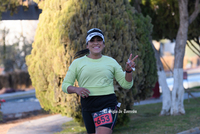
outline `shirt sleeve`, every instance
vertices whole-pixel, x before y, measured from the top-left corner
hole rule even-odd
[[[62,88],[63,92],[68,93],[67,90],[67,89],[69,86],[73,86],[76,78],[76,65],[75,61],[73,61],[69,68],[65,77],[62,84]]]
[[[122,68],[117,62],[117,60],[115,65],[114,69],[115,67],[114,74],[115,78],[122,88],[126,89],[130,89],[133,85],[133,78],[131,82],[126,81],[125,76],[125,72],[123,72]]]

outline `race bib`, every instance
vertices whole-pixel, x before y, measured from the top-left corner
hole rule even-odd
[[[112,113],[110,108],[106,108],[98,112],[92,113],[93,119],[96,127],[106,124],[112,123],[113,121]]]

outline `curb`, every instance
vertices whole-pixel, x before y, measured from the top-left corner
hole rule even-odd
[[[189,130],[187,130],[176,134],[200,134],[200,127],[195,127],[197,128],[193,128]]]
[[[28,91],[17,92],[11,93],[1,94],[0,97],[1,99],[5,99],[6,101],[15,99],[19,99],[20,97],[20,99],[30,97],[35,97],[35,90],[30,90]]]
[[[17,113],[5,114],[1,115],[4,117],[2,117],[2,121],[0,121],[0,123],[3,122],[3,123],[8,121],[20,119],[28,117],[30,117],[42,114],[48,114],[48,112],[46,112],[43,110],[33,110],[35,111],[23,112]]]

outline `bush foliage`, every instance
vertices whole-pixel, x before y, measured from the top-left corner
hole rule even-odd
[[[91,28],[99,28],[104,32],[105,38],[105,48],[103,54],[110,56],[116,59],[120,65],[124,68],[129,55],[132,53],[139,56],[136,61],[136,71],[133,73],[134,85],[131,90],[128,91],[121,88],[116,81],[114,81],[115,89],[118,101],[122,103],[121,109],[132,109],[133,107],[134,99],[143,99],[150,93],[157,79],[156,63],[153,51],[149,42],[150,35],[152,30],[151,19],[147,17],[146,18],[140,14],[136,13],[133,7],[131,7],[127,0],[65,0],[57,1],[59,0],[37,1],[39,6],[43,11],[39,18],[39,22],[35,37],[31,54],[25,58],[26,60],[33,85],[36,90],[36,95],[42,107],[46,110],[50,110],[53,112],[72,117],[79,122],[83,124],[81,112],[80,97],[75,94],[67,94],[62,92],[61,85],[76,52],[85,48],[86,48],[85,39],[87,31]],[[118,125],[123,125],[127,123],[129,119],[129,114],[119,114]],[[78,84],[76,81],[75,83],[76,87]]]
[[[32,86],[32,84],[29,73],[26,71],[15,71],[17,72],[12,72],[0,75],[0,91],[3,88],[11,88],[15,90],[19,90],[17,89],[23,90],[27,88],[31,88]]]
[[[6,101],[4,99],[0,99],[0,111],[1,109],[1,104]],[[1,110],[0,113],[0,123],[3,119],[3,116]]]

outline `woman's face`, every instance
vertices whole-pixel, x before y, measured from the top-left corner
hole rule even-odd
[[[88,50],[89,48],[90,54],[97,55],[101,54],[102,50],[104,49],[105,45],[102,38],[98,36],[94,36],[88,43],[87,46]]]

